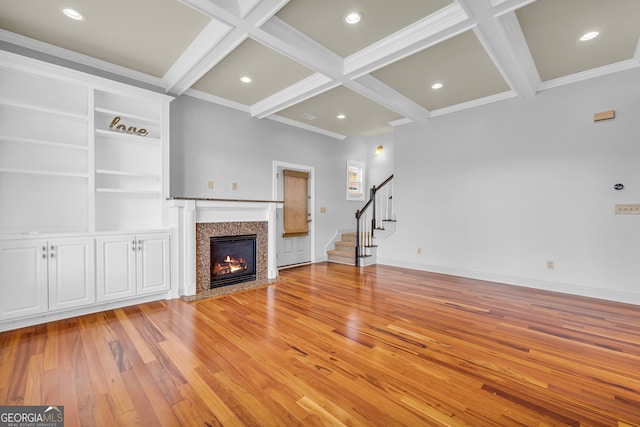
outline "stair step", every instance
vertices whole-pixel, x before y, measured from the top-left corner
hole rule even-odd
[[[327,257],[328,261],[351,265],[355,265],[355,255],[352,253],[348,255],[341,251],[330,250]]]
[[[344,250],[335,249],[331,250],[328,250],[327,253],[329,255],[333,255],[343,257],[348,257],[355,258],[355,251],[353,250],[346,251]]]
[[[354,232],[348,232],[346,233],[342,233],[341,237],[343,242],[349,241],[354,242],[356,241],[356,233]]]
[[[346,251],[351,250],[352,254],[353,253],[355,246],[355,241],[338,241],[334,242],[335,249],[340,250]]]

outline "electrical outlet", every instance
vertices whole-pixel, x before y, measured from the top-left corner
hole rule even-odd
[[[238,186],[237,182],[232,182],[231,189],[235,191],[237,190]]]
[[[546,263],[546,268],[550,270],[553,270],[555,267],[555,262],[552,260],[547,260]]]
[[[618,214],[640,214],[640,204],[616,204],[615,207],[615,213]]]
[[[423,248],[419,247],[417,249],[417,254],[420,255],[422,254],[422,249]]]
[[[326,213],[326,207],[320,207],[320,213]]]
[[[214,187],[214,182],[211,180],[210,179],[207,183],[207,188],[209,189],[213,189]]]

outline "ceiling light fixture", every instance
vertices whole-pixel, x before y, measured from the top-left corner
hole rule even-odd
[[[63,8],[61,10],[64,15],[74,20],[80,21],[84,20],[84,16],[79,12],[73,9],[69,8]]]
[[[344,19],[347,24],[351,24],[351,25],[355,24],[359,22],[363,19],[363,14],[359,12],[355,11],[347,14]]]
[[[337,114],[337,118],[342,120],[343,119],[347,118],[345,117],[347,116],[343,114],[339,114],[338,116]]]
[[[246,83],[251,83],[252,81],[252,79],[250,77],[246,76],[242,76],[240,79],[241,82]]]
[[[434,83],[431,87],[432,89],[437,90],[442,88],[443,86],[444,85],[440,82],[438,82]]]
[[[597,37],[598,37],[599,33],[598,31],[591,31],[584,34],[580,37],[580,41],[586,41],[591,40]]]

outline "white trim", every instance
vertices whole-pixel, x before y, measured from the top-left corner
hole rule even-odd
[[[351,55],[344,60],[344,74],[354,78],[370,72],[452,37],[469,29],[472,25],[463,9],[456,2],[379,41]]]
[[[262,118],[293,105],[332,89],[340,85],[340,83],[320,73],[316,73],[295,83],[280,91],[257,102],[250,107],[252,116]]]
[[[476,99],[470,101],[439,109],[431,111],[430,117],[435,117],[444,115],[459,111],[468,109],[501,101],[518,97],[516,93],[510,90],[505,92],[500,93],[482,98]]]
[[[205,92],[199,90],[193,89],[188,89],[183,95],[190,96],[208,102],[226,107],[243,112],[250,113],[250,107],[246,105],[217,96],[209,94]]]
[[[2,332],[64,319],[96,313],[123,307],[138,305],[154,301],[170,299],[171,297],[168,292],[164,291],[163,292],[140,296],[107,303],[97,303],[89,305],[85,307],[49,312],[27,317],[14,319],[0,322],[0,332]]]
[[[274,160],[272,164],[272,199],[277,201],[278,191],[278,182],[277,175],[279,167],[283,168],[287,168],[304,171],[309,173],[310,205],[311,220],[310,227],[310,261],[314,261],[316,254],[315,248],[316,236],[316,209],[315,175],[315,167],[311,166],[285,162]],[[275,261],[277,254],[276,248],[274,244],[274,259]],[[276,238],[280,238],[278,235]],[[269,255],[271,256],[271,251]]]
[[[108,62],[43,42],[19,35],[2,29],[0,29],[0,40],[25,48],[83,65],[94,68],[98,70],[118,75],[140,82],[149,84],[161,88],[165,88],[162,79],[140,72]]]
[[[281,116],[277,115],[272,115],[265,118],[278,122],[305,130],[320,134],[336,139],[343,140],[347,138],[347,136],[329,131],[321,128],[316,127]]]
[[[210,21],[173,64],[162,78],[165,87],[170,91],[180,85],[179,93],[183,93],[190,85],[185,88],[184,80],[188,76],[192,74],[194,69],[202,64],[203,60],[234,28],[212,17]],[[209,66],[211,61],[203,66],[211,68],[213,65]],[[218,58],[215,63],[219,62],[223,58]]]
[[[581,285],[568,283],[554,282],[545,280],[508,275],[497,273],[492,273],[425,264],[386,258],[378,258],[377,263],[379,264],[456,276],[489,281],[511,285],[588,297],[614,301],[630,304],[640,305],[640,293],[634,293],[610,289],[604,289]]]
[[[640,60],[634,59],[623,61],[570,75],[542,82],[539,88],[539,91],[546,90],[586,80],[618,72],[640,67]],[[638,56],[640,53],[636,52]]]

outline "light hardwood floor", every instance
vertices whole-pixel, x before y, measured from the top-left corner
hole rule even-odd
[[[64,405],[67,427],[79,425],[93,426],[156,425],[176,426],[251,425],[290,426],[300,425],[515,426],[553,425],[640,426],[640,307],[635,306],[384,266],[362,268],[324,263],[281,271],[283,282],[263,288],[189,304],[179,300],[157,302],[0,333],[0,405]]]

